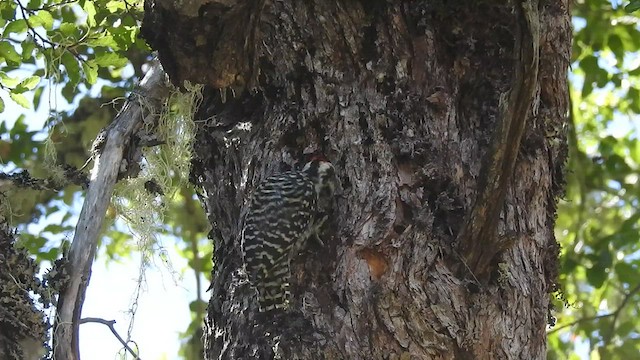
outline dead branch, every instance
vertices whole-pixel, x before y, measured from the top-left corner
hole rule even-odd
[[[137,353],[130,347],[127,343],[119,334],[115,329],[114,324],[117,322],[114,320],[106,320],[101,318],[90,317],[84,318],[80,320],[80,324],[91,323],[99,323],[108,326],[110,330],[117,339],[123,346],[127,351],[133,355],[135,360],[141,360]]]
[[[69,281],[59,295],[56,320],[53,338],[54,348],[54,360],[80,360],[78,330],[86,289],[90,280],[91,269],[103,220],[118,176],[125,151],[135,130],[140,127],[145,117],[154,116],[157,112],[149,110],[149,104],[156,103],[167,96],[168,89],[165,83],[165,74],[159,64],[154,64],[141,81],[137,92],[140,96],[131,96],[111,125],[106,129],[106,141],[101,151],[96,155],[89,186],[76,228],[68,259]]]

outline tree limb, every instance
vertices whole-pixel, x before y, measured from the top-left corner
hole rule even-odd
[[[600,315],[581,318],[564,325],[556,327],[551,330],[547,331],[547,334],[552,334],[566,328],[571,327],[578,324],[583,322],[596,320],[610,317],[614,317],[611,326],[611,334],[615,329],[615,324],[620,313],[628,303],[633,296],[640,291],[640,284],[639,284],[627,293],[618,307],[613,311],[609,313]]]
[[[144,118],[150,115],[138,97],[131,97],[108,128],[104,147],[100,153],[96,155],[89,186],[76,229],[68,257],[69,281],[59,294],[56,322],[54,326],[54,360],[80,360],[78,334],[78,327],[86,290],[90,279],[91,267],[104,217],[114,188],[126,148],[129,144],[131,136],[142,123]],[[163,99],[169,91],[165,84],[165,75],[159,64],[154,64],[140,82],[138,92],[146,99]]]
[[[84,318],[80,320],[80,324],[89,323],[93,322],[94,323],[99,323],[108,326],[110,330],[127,351],[133,355],[135,360],[141,360],[138,355],[116,331],[114,325],[117,322],[114,320],[106,320],[101,318],[87,317],[89,318]]]
[[[53,177],[42,179],[32,177],[28,171],[29,170],[22,170],[18,172],[9,174],[0,171],[0,191],[13,186],[20,188],[28,188],[39,191],[51,191],[55,192],[59,191],[69,184],[72,184],[80,186],[85,190],[88,186],[89,182],[87,176],[74,167],[65,165],[62,168],[64,175],[63,179],[58,179]]]
[[[497,233],[498,224],[509,182],[512,178],[521,140],[525,130],[527,117],[529,113],[537,83],[539,60],[539,17],[537,0],[527,0],[516,6],[519,17],[516,35],[515,53],[520,55],[516,62],[514,81],[511,90],[500,98],[500,114],[489,152],[482,168],[478,194],[472,209],[457,240],[466,264],[477,278],[482,279],[491,272],[490,265],[495,255],[509,247],[512,242],[506,240],[512,237],[499,237]]]

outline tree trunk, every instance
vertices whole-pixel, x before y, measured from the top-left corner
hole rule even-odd
[[[558,248],[553,231],[557,196],[561,193],[566,144],[563,132],[568,107],[566,76],[570,58],[571,36],[568,0],[545,1],[527,8],[531,1],[432,1],[218,0],[182,2],[180,8],[168,0],[148,4],[142,32],[156,50],[172,81],[180,85],[185,80],[206,84],[203,103],[198,110],[192,181],[199,186],[213,229],[210,235],[215,245],[213,280],[204,338],[206,359],[446,359],[450,358],[541,359],[546,355],[545,328],[549,318],[549,293],[555,290]],[[330,224],[323,232],[324,247],[313,245],[298,255],[293,266],[292,305],[288,312],[258,313],[256,297],[241,268],[240,237],[242,222],[252,191],[267,175],[302,166],[309,152],[322,152],[335,166],[342,186]],[[522,128],[505,126],[520,115]]]

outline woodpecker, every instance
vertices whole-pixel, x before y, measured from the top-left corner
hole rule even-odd
[[[244,266],[250,282],[257,292],[259,311],[264,312],[276,309],[288,309],[290,297],[290,265],[293,258],[304,248],[309,237],[314,236],[322,244],[319,235],[319,230],[328,217],[332,206],[336,183],[335,169],[324,157],[315,156],[302,170],[285,172],[268,177],[257,187],[251,200],[242,231],[241,243]]]

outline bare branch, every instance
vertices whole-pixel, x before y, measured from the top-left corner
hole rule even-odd
[[[126,149],[134,132],[141,124],[144,118],[149,115],[147,108],[143,107],[138,97],[131,97],[106,132],[106,141],[102,150],[96,157],[88,189],[69,254],[68,260],[70,280],[60,294],[57,311],[57,317],[54,329],[54,358],[64,360],[80,360],[78,341],[78,327],[85,294],[90,279],[91,267],[104,217],[107,209]],[[166,97],[168,90],[165,84],[165,75],[159,64],[154,64],[139,84],[139,92],[145,99],[149,104]]]
[[[114,335],[127,351],[133,355],[135,360],[141,360],[138,355],[116,331],[114,325],[117,322],[114,320],[106,320],[101,318],[87,317],[89,318],[84,318],[80,320],[79,324],[89,323],[93,322],[94,323],[99,323],[108,326],[111,331]]]
[[[62,189],[66,186],[72,184],[80,186],[84,189],[86,189],[89,182],[87,176],[77,169],[71,166],[65,165],[61,168],[65,175],[61,179],[50,177],[51,178],[41,179],[32,177],[27,170],[22,170],[18,172],[9,174],[0,171],[0,191],[4,190],[5,187],[14,186],[20,188],[28,188],[41,191],[58,191]]]
[[[552,334],[566,328],[574,326],[580,323],[590,321],[597,320],[610,317],[614,317],[611,327],[611,334],[615,328],[615,324],[620,313],[628,303],[632,297],[640,291],[640,283],[637,286],[627,293],[618,307],[613,311],[609,313],[595,316],[591,316],[578,319],[572,322],[556,327],[551,330],[547,331],[547,334]]]

